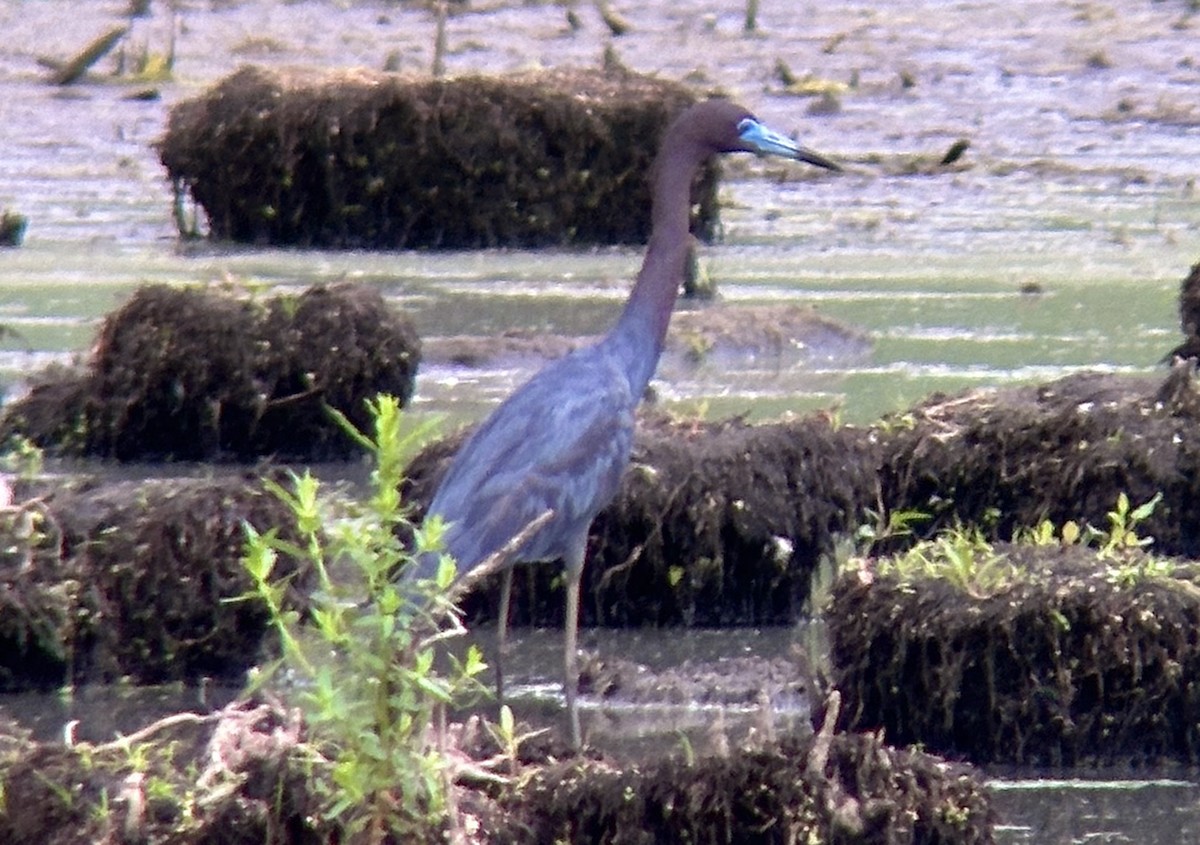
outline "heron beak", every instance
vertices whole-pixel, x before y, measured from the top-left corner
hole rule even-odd
[[[762,155],[776,155],[804,162],[827,169],[840,172],[842,168],[835,162],[813,151],[799,145],[791,139],[751,118],[747,118],[738,123],[739,138],[752,150]]]

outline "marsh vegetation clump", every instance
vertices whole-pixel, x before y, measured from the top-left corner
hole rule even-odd
[[[286,533],[286,508],[265,492],[258,480],[230,477],[219,479],[190,479],[61,484],[33,479],[12,484],[13,502],[0,511],[0,691],[21,691],[124,680],[139,684],[238,680],[259,657],[268,623],[264,608],[231,601],[249,589],[251,582],[240,565],[244,522],[265,528],[279,524]],[[284,557],[278,568],[290,586],[281,599],[290,608],[304,607],[309,574],[296,559]]]
[[[247,243],[352,248],[462,248],[645,243],[650,231],[649,169],[664,129],[696,96],[684,85],[633,73],[559,69],[504,76],[473,75],[449,79],[410,78],[366,71],[308,72],[245,67],[172,110],[159,153],[179,196],[188,192],[206,213],[211,237]],[[709,165],[693,191],[696,235],[711,238],[717,224],[716,169]]]
[[[1134,505],[1122,494],[1101,523],[1045,521],[1019,533],[1017,542],[989,542],[978,529],[959,527],[880,559],[861,559],[836,580],[827,610],[833,683],[846,698],[849,730],[884,729],[890,740],[984,763],[1066,766],[1200,761],[1200,709],[1186,680],[1200,671],[1200,648],[1193,633],[1200,624],[1200,566],[1156,554],[1145,532],[1160,498]]]
[[[358,426],[368,423],[367,399],[382,391],[407,399],[413,391],[421,344],[408,317],[389,306],[375,287],[340,282],[262,299],[239,292],[158,284],[141,286],[122,307],[105,317],[89,357],[78,369],[57,369],[38,377],[27,396],[5,407],[0,424],[0,438],[18,434],[51,451],[124,460],[246,460],[266,455],[292,459],[325,460],[353,455],[358,448],[325,410],[327,405],[339,410]]]
[[[674,841],[737,845],[784,842],[935,843],[982,845],[993,842],[994,814],[985,787],[967,767],[953,765],[920,751],[898,749],[885,744],[878,734],[841,734],[786,737],[754,747],[739,748],[723,756],[693,760],[669,759],[627,769],[599,761],[567,761],[530,772],[497,837],[498,841],[625,843]]]
[[[929,516],[916,533],[923,539],[960,525],[980,526],[988,540],[1010,540],[1018,530],[1047,521],[1059,526],[1072,520],[1104,528],[1108,513],[1121,493],[1141,504],[1161,493],[1161,502],[1146,519],[1142,532],[1153,537],[1159,554],[1200,557],[1200,524],[1190,517],[1200,497],[1200,393],[1189,365],[1160,376],[1133,377],[1099,373],[1080,373],[1049,382],[1015,387],[979,389],[952,395],[937,394],[879,425],[884,455],[879,469],[880,499],[887,511],[918,511]],[[883,550],[898,550],[908,542],[903,540]]]

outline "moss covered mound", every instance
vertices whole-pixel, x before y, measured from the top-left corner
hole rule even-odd
[[[836,583],[828,615],[835,684],[845,697],[844,713],[853,729],[883,729],[890,741],[900,744],[918,743],[934,752],[987,762],[1064,766],[1172,760],[1194,765],[1200,761],[1200,609],[1200,572],[1195,565],[1159,566],[1140,551],[1105,560],[1094,550],[1073,545],[997,544],[989,578],[882,574],[876,567],[845,575]]]
[[[212,677],[237,679],[261,657],[259,646],[268,628],[265,608],[255,601],[232,601],[247,593],[252,585],[241,564],[245,521],[263,531],[276,526],[289,537],[290,511],[256,481],[234,478],[218,481],[124,482],[85,489],[49,491],[0,518],[0,648],[0,690],[8,691],[129,678],[141,684]],[[278,562],[278,577],[290,579],[291,606],[302,606],[307,574],[285,555]]]
[[[141,287],[124,306],[105,318],[95,342],[87,378],[89,395],[83,427],[85,453],[126,460],[152,456],[189,460],[236,450],[236,444],[247,441],[259,408],[257,306],[247,300],[195,288],[180,289],[161,284]]]
[[[390,308],[375,288],[345,283],[311,288],[297,296],[285,295],[260,303],[226,292],[152,284],[139,289],[123,307],[106,317],[85,369],[45,375],[25,398],[5,408],[0,435],[22,434],[46,449],[126,460],[165,459],[187,460],[246,459],[261,455],[316,460],[354,455],[357,447],[326,412],[325,404],[338,409],[361,428],[370,423],[365,401],[383,391],[407,400],[413,389],[421,346],[409,319]]]
[[[365,72],[282,72],[246,66],[207,92],[174,107],[160,149],[161,159],[179,192],[187,190],[205,210],[212,237],[250,243],[357,248],[536,246],[575,243],[642,243],[650,229],[648,171],[661,135],[671,118],[695,99],[679,84],[638,75],[562,70],[502,77],[470,76],[447,80],[415,79]],[[697,235],[710,236],[716,224],[716,170],[710,167],[696,186]]]
[[[821,555],[832,551],[836,534],[852,531],[865,519],[865,508],[874,504],[877,453],[865,430],[835,427],[823,416],[777,425],[754,426],[735,420],[718,423],[646,418],[640,421],[631,464],[615,501],[599,515],[592,528],[581,606],[583,624],[621,626],[653,624],[726,625],[782,624],[796,620],[809,593],[810,577]],[[515,620],[533,624],[562,624],[563,599],[558,566],[521,566],[514,583]],[[411,464],[409,496],[427,503],[449,459],[461,442],[461,436],[434,445]],[[494,617],[499,590],[490,585],[466,600],[467,611],[476,619]]]
[[[876,735],[834,735],[826,750],[815,749],[820,740],[788,738],[755,750],[741,750],[691,763],[668,761],[621,770],[600,762],[572,762],[549,767],[528,781],[513,809],[513,820],[496,841],[617,843],[632,845],[660,842],[706,843],[710,845],[803,842],[842,843],[992,843],[992,811],[982,784],[964,769],[956,769],[929,755],[887,747]],[[826,754],[824,766],[814,761]]]
[[[882,501],[889,512],[915,510],[932,517],[918,527],[929,534],[959,524],[987,526],[993,537],[1009,539],[1016,528],[1034,526],[1047,518],[1058,525],[1072,519],[1104,528],[1107,513],[1122,492],[1135,502],[1145,502],[1161,492],[1164,500],[1142,528],[1160,553],[1192,557],[1200,556],[1200,522],[1193,517],[1200,509],[1200,397],[1190,367],[1184,364],[1163,377],[1133,377],[1094,373],[1075,375],[1047,383],[1012,388],[976,390],[953,396],[935,396],[894,420],[881,433],[884,454],[880,475]]]

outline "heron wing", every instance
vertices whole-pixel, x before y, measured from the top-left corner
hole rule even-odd
[[[554,517],[522,546],[515,559],[529,561],[567,556],[580,545],[593,518],[614,496],[631,451],[636,401],[630,391],[627,378],[608,360],[593,348],[577,352],[549,365],[497,407],[458,452],[429,509],[451,523],[446,545],[465,572],[499,549],[546,509],[554,510]]]

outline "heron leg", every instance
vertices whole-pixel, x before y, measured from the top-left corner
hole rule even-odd
[[[569,720],[571,741],[574,748],[578,751],[582,746],[582,742],[577,700],[578,684],[577,649],[577,638],[582,567],[582,560],[574,565],[568,564],[566,572],[566,610],[564,628],[564,688]]]
[[[514,575],[512,566],[508,566],[504,572],[502,582],[498,615],[498,628],[496,662],[496,696],[499,704],[503,704],[505,700],[503,663],[506,655],[508,625],[511,601],[512,584]]]

